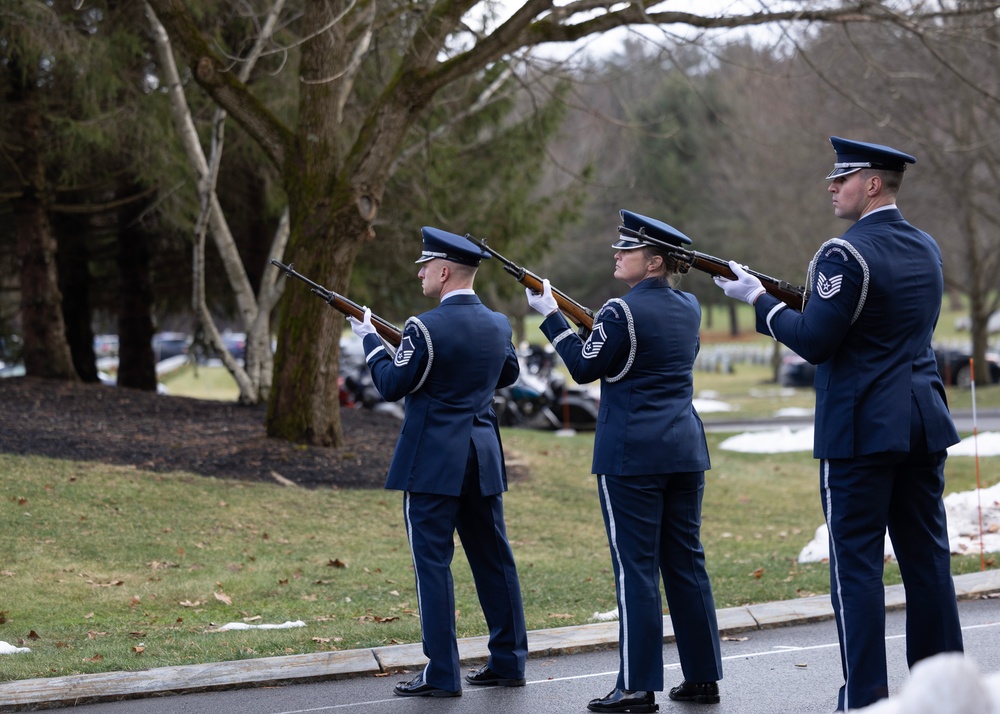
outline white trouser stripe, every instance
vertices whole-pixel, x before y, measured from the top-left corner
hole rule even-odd
[[[829,483],[830,475],[830,461],[825,459],[821,461],[826,516],[830,545],[830,558],[831,570],[835,584],[834,605],[838,611],[843,631],[843,646],[846,652],[848,633],[848,629],[845,617],[845,610],[839,574],[839,563],[833,529],[831,524],[832,504],[832,494]],[[850,663],[846,655],[844,659],[845,675],[845,686],[844,707],[845,711],[849,711],[849,682],[851,674]]]
[[[419,571],[417,567],[413,545],[413,534],[409,511],[410,505],[410,496],[409,492],[404,492],[404,518],[407,535],[411,551],[411,559],[414,569],[418,607],[418,611],[421,622],[425,622],[422,607],[423,598],[421,597],[420,578]],[[426,681],[426,665],[422,674],[422,681]]]
[[[628,617],[626,599],[626,591],[625,570],[623,566],[617,542],[617,535],[615,519],[606,480],[606,475],[600,475],[600,486],[603,493],[608,515],[609,542],[619,571],[619,596],[618,600],[620,621],[622,625],[622,641],[621,645],[622,657],[622,667],[625,690],[631,690],[630,681],[629,652],[629,638]]]

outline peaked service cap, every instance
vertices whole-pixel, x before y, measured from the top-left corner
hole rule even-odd
[[[833,169],[825,179],[829,180],[841,176],[845,176],[864,168],[868,168],[904,172],[907,163],[912,164],[916,162],[916,158],[887,146],[859,141],[855,141],[833,136],[829,138],[837,155],[837,160]]]
[[[477,267],[482,259],[489,259],[491,256],[466,238],[437,228],[425,226],[421,228],[423,247],[421,257],[414,263],[422,263],[438,258],[465,265]]]
[[[691,239],[670,225],[658,220],[654,219],[623,209],[620,213],[622,225],[617,229],[621,237],[611,246],[620,250],[629,250],[639,248],[645,245],[653,247],[668,245],[675,246],[688,245],[692,243]]]

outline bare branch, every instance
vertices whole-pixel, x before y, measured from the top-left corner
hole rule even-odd
[[[207,162],[197,136],[170,47],[169,38],[148,4],[147,13],[153,32],[158,55],[170,93],[173,113],[190,160],[199,176],[198,189],[201,200],[201,209],[195,228],[195,245],[193,259],[193,307],[199,322],[239,386],[241,402],[257,402],[269,389],[272,372],[270,345],[264,344],[262,350],[248,349],[246,365],[240,365],[227,351],[207,304],[205,292],[204,245],[209,226],[236,297],[245,330],[258,348],[269,334],[270,302],[261,323],[261,313],[218,199],[216,186],[224,142],[226,110],[220,107],[214,113],[211,158]],[[270,13],[254,46],[240,70],[241,82],[247,79],[269,38],[285,1],[277,0]],[[272,297],[273,291],[262,286],[262,292]],[[261,379],[267,382],[268,387],[261,391]],[[252,367],[253,375],[247,373],[246,366]],[[263,331],[264,339],[256,332]]]
[[[189,58],[191,69],[196,80],[220,107],[225,108],[233,117],[258,143],[279,171],[284,165],[294,140],[293,132],[280,122],[238,78],[226,70],[225,64],[210,48],[195,25],[182,0],[148,0],[157,17],[170,34],[172,44],[178,47],[182,56]]]
[[[480,94],[473,103],[461,111],[450,116],[448,121],[441,124],[426,136],[421,142],[401,151],[392,164],[391,173],[395,173],[399,166],[405,163],[425,145],[449,133],[451,129],[470,117],[475,115],[484,109],[503,86],[512,77],[513,71],[508,67],[503,70]]]
[[[301,46],[307,42],[327,32],[341,22],[356,6],[357,0],[352,0],[344,10],[329,20],[325,25],[314,31],[304,36],[292,44],[279,46],[276,50],[264,54],[286,54],[291,50]]]
[[[1000,103],[1000,95],[989,91],[980,83],[967,75],[945,57],[937,48],[934,43],[929,41],[928,35],[920,25],[903,16],[899,15],[894,17],[894,21],[920,39],[923,46],[934,58],[963,84],[975,92],[987,98],[992,102]]]

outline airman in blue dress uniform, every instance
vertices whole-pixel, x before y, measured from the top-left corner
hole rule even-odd
[[[685,680],[669,692],[672,700],[711,704],[720,701],[717,682],[722,676],[720,645],[714,602],[700,537],[701,507],[709,456],[702,423],[693,406],[693,364],[699,348],[700,308],[693,295],[675,289],[668,280],[680,269],[674,260],[656,251],[655,240],[678,245],[692,241],[668,224],[627,211],[621,211],[623,225],[617,247],[615,275],[632,288],[624,297],[611,299],[596,313],[592,332],[585,340],[575,332],[557,308],[547,279],[540,294],[526,291],[530,307],[546,316],[541,328],[579,384],[601,379],[601,395],[591,471],[598,476],[598,490],[613,563],[620,624],[620,668],[614,691],[589,703],[588,710],[600,712],[657,712],[654,692],[663,690],[663,611],[660,596],[661,574]]]
[[[412,681],[399,683],[394,690],[399,696],[461,696],[462,683],[457,642],[451,565],[456,530],[466,553],[489,630],[489,660],[481,669],[464,677],[468,684],[492,686],[523,686],[527,651],[527,637],[519,581],[504,521],[502,497],[507,485],[500,434],[492,403],[495,390],[512,384],[520,373],[508,318],[485,307],[472,289],[479,260],[491,257],[463,237],[432,227],[422,228],[423,252],[417,262],[425,296],[441,299],[438,307],[406,321],[400,347],[390,356],[371,325],[369,310],[363,321],[351,320],[353,330],[363,338],[367,361],[376,387],[387,401],[405,398],[404,420],[389,469],[385,488],[404,491],[404,518],[413,558],[424,652],[430,662]]]
[[[854,223],[842,236],[825,242],[810,263],[808,284],[812,292],[801,314],[766,294],[758,280],[731,261],[737,280],[715,279],[728,295],[755,306],[758,330],[785,344],[817,368],[814,456],[820,460],[820,494],[829,531],[831,598],[836,617],[845,682],[839,691],[838,710],[855,710],[887,696],[883,570],[883,539],[888,528],[904,584],[907,615],[906,637],[908,665],[940,652],[962,652],[963,646],[952,575],[943,496],[946,449],[958,441],[931,344],[942,301],[942,253],[933,238],[905,221],[895,203],[906,165],[916,163],[914,157],[883,145],[830,137],[838,159],[827,178],[835,214]]]

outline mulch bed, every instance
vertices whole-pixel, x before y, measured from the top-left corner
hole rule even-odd
[[[109,386],[25,377],[0,379],[0,452],[126,465],[153,472],[184,471],[221,478],[275,482],[286,479],[304,487],[382,488],[401,423],[397,416],[368,409],[343,409],[341,414],[345,445],[335,449],[300,445],[266,437],[264,422],[267,406],[244,406],[230,402],[201,400]]]

